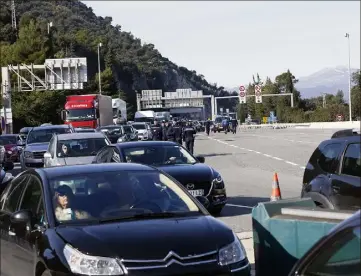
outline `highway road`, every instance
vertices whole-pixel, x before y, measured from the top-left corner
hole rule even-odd
[[[277,171],[281,190],[282,198],[300,197],[304,168],[314,150],[322,140],[329,139],[336,130],[288,129],[256,129],[239,131],[235,134],[213,133],[208,137],[204,134],[198,134],[195,144],[195,153],[205,156],[205,162],[216,169],[224,178],[227,190],[228,204],[222,212],[219,218],[229,226],[237,233],[251,231],[252,227],[250,211],[258,202],[269,201],[274,173]]]
[[[233,229],[236,233],[247,232],[252,230],[250,211],[258,202],[269,201],[274,171],[278,173],[282,197],[286,198],[299,197],[300,195],[304,167],[313,151],[322,140],[330,138],[336,130],[287,129],[254,129],[238,131],[237,134],[211,133],[209,137],[202,133],[198,133],[195,143],[195,154],[205,155],[206,163],[218,170],[225,180],[229,201],[219,218]],[[12,173],[15,175],[20,172],[20,167],[17,163]]]

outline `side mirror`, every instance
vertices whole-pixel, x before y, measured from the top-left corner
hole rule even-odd
[[[204,163],[205,161],[205,157],[201,156],[196,156],[196,158],[200,163]]]
[[[67,112],[66,110],[62,110],[60,116],[61,114],[61,118],[64,122],[65,120],[66,122]]]
[[[4,171],[9,171],[14,169],[14,163],[12,162],[6,161],[3,166]]]
[[[19,223],[23,224],[30,223],[32,219],[32,212],[29,210],[19,210],[19,211],[12,213],[10,217],[10,221],[13,223]]]
[[[52,157],[51,153],[47,152],[44,153],[44,158],[52,158]]]
[[[207,210],[210,204],[209,200],[207,198],[203,196],[197,196],[196,198]]]

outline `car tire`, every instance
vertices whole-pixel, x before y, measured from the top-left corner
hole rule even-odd
[[[334,204],[325,196],[321,194],[313,192],[309,192],[311,193],[303,194],[302,194],[301,198],[310,198],[313,200],[317,207],[324,209],[330,209],[335,210],[336,208]]]
[[[218,207],[214,207],[210,208],[209,212],[210,212],[211,215],[216,216],[220,216],[224,206],[216,206]]]

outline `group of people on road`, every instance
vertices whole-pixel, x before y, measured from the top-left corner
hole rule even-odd
[[[171,141],[176,142],[181,145],[185,142],[185,146],[189,152],[193,154],[194,150],[194,143],[196,131],[192,125],[191,121],[186,122],[180,121],[174,123],[169,121],[162,121],[160,124],[157,120],[152,127],[153,135],[153,140],[158,141]]]
[[[226,118],[222,120],[222,127],[226,134],[231,131],[234,134],[236,134],[238,125],[238,120],[233,118],[231,119]],[[207,135],[209,136],[212,122],[209,118],[205,123],[205,127]]]

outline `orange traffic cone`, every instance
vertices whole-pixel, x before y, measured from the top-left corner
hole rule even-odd
[[[281,191],[279,186],[279,182],[277,173],[274,173],[273,181],[272,186],[271,201],[277,201],[282,199],[281,195]]]

